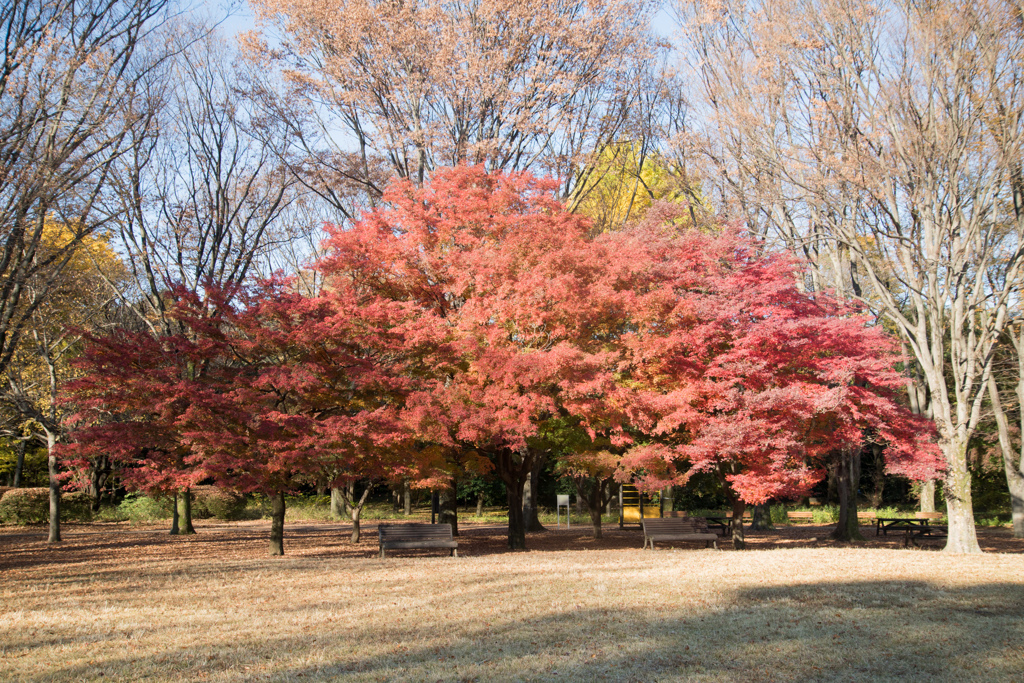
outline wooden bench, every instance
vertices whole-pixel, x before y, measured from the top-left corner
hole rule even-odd
[[[451,524],[406,523],[394,525],[382,524],[378,526],[380,557],[384,559],[386,550],[403,549],[427,549],[438,548],[451,550],[450,556],[457,556],[457,542],[453,539]]]
[[[705,547],[711,544],[717,549],[718,534],[709,532],[704,519],[697,517],[671,517],[667,518],[644,518],[642,522],[644,534],[644,549],[649,546],[653,551],[655,541],[665,542],[674,541],[690,541],[694,542],[705,541]]]
[[[915,513],[915,519],[938,520],[944,518],[944,513],[940,512],[923,512],[919,511]]]
[[[799,522],[813,522],[813,511],[787,511],[787,517],[789,521],[794,523]]]
[[[863,511],[865,512],[858,511],[858,521],[865,522],[875,523],[877,518],[877,513],[873,511]]]

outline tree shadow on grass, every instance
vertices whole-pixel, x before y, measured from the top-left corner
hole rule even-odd
[[[303,636],[275,637],[272,631],[256,642],[213,643],[181,652],[140,658],[120,657],[86,665],[54,663],[47,680],[122,679],[132,672],[160,680],[194,679],[300,681],[856,681],[1017,681],[1024,665],[1023,593],[1018,582],[953,588],[921,581],[869,581],[805,584],[740,590],[718,606],[680,611],[669,604],[659,606],[558,611],[518,616],[511,612],[487,622],[459,612],[455,603],[452,617],[440,623],[367,623],[365,629],[335,630],[331,623],[316,624]]]

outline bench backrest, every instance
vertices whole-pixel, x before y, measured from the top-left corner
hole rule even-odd
[[[670,517],[668,518],[644,518],[643,525],[645,534],[654,533],[708,533],[706,521],[703,517]]]
[[[787,515],[789,519],[796,520],[813,520],[813,511],[787,511]]]
[[[940,519],[945,515],[941,512],[921,512],[919,511],[915,513],[915,519]]]
[[[453,540],[451,524],[408,523],[394,525],[382,524],[378,526],[379,540],[399,541],[440,540],[449,541]]]

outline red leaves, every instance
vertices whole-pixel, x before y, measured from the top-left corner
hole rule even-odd
[[[590,240],[584,220],[567,213],[550,193],[551,184],[525,175],[487,175],[480,167],[441,170],[425,189],[399,182],[386,195],[388,204],[346,231],[331,229],[320,266],[328,284],[318,297],[303,298],[276,281],[247,292],[183,295],[176,316],[186,334],[159,339],[125,333],[91,341],[82,360],[90,372],[71,389],[81,408],[80,453],[103,446],[132,462],[139,486],[170,486],[209,477],[240,490],[281,490],[306,477],[414,477],[433,482],[447,466],[481,470],[483,455],[514,452],[573,431],[564,469],[637,479],[641,489],[685,481],[690,471],[717,471],[749,504],[803,493],[821,477],[821,465],[831,452],[870,439],[885,443],[891,470],[915,477],[931,476],[938,460],[929,425],[898,405],[902,384],[893,345],[868,318],[825,295],[808,296],[797,290],[792,260],[758,253],[734,228],[710,235],[654,222]]]

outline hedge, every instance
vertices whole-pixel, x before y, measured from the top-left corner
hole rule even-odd
[[[46,523],[49,519],[49,489],[45,487],[33,487],[31,488],[8,488],[0,498],[0,523],[15,524]],[[61,495],[61,521],[88,521],[92,519],[91,500],[86,492],[78,491]]]

